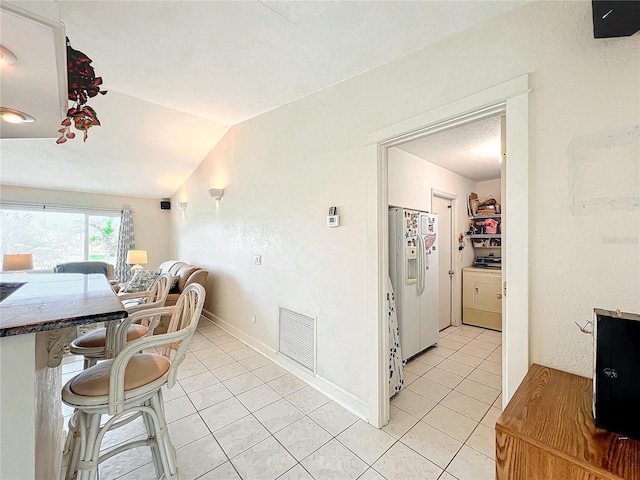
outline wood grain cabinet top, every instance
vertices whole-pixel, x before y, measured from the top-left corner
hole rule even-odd
[[[592,380],[550,368],[534,364],[496,423],[496,479],[501,480],[588,480],[611,479],[640,480],[640,441],[596,428],[592,414]]]

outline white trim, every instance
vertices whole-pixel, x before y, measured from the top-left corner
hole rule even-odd
[[[388,332],[383,327],[386,316],[384,312],[386,308],[386,277],[389,269],[388,248],[388,212],[388,205],[382,210],[380,205],[381,199],[388,199],[388,184],[387,180],[388,162],[388,149],[376,144],[369,144],[367,148],[367,198],[368,224],[367,235],[367,333],[368,357],[367,373],[369,382],[369,422],[379,428],[389,422],[389,383],[387,375],[388,349]],[[384,375],[381,374],[380,368],[384,368]]]
[[[385,304],[386,274],[388,270],[387,223],[388,196],[387,189],[388,165],[387,148],[407,141],[506,111],[508,126],[507,146],[512,167],[507,179],[511,188],[507,189],[505,203],[512,202],[511,207],[517,210],[519,220],[508,227],[507,234],[512,245],[517,245],[521,252],[523,247],[528,254],[528,224],[529,220],[528,199],[528,141],[529,129],[528,106],[529,80],[526,74],[371,133],[367,137],[368,240],[367,245],[368,270],[367,275],[367,324],[369,392],[369,407],[371,423],[378,427],[385,425],[389,418],[387,369],[387,350],[388,334],[386,326]],[[511,278],[518,287],[518,293],[506,298],[506,319],[512,323],[503,329],[503,345],[512,345],[503,349],[503,401],[510,399],[529,367],[529,317],[528,258],[521,259],[506,267],[510,272],[504,278]]]
[[[435,196],[449,200],[454,201],[457,199],[457,195],[447,192],[435,189],[433,186],[431,190],[431,196],[433,201],[433,197]],[[432,211],[433,209],[433,204],[432,206]]]
[[[116,217],[125,207],[119,209],[113,208],[89,207],[69,205],[61,205],[37,203],[11,202],[0,201],[0,210],[4,209],[8,209],[38,211],[69,212],[76,213],[92,213],[100,215],[103,214],[114,214]]]
[[[277,351],[266,344],[252,337],[220,317],[205,309],[202,309],[202,317],[211,322],[269,359],[320,392],[365,421],[369,421],[368,412],[368,404],[360,398],[356,397],[337,385],[316,373],[315,375],[300,366],[283,355],[278,355]]]
[[[202,317],[218,326],[258,352],[270,358],[276,355],[277,351],[266,344],[248,335],[243,331],[209,311],[203,308],[202,313]]]
[[[371,133],[367,137],[367,144],[381,144],[391,140],[396,144],[405,143],[414,136],[420,137],[425,134],[425,126],[428,126],[429,133],[446,129],[469,122],[469,117],[476,119],[492,116],[500,112],[501,108],[495,108],[499,104],[503,104],[509,99],[523,94],[529,91],[528,73],[503,83],[486,89],[432,110],[415,116]],[[487,100],[483,107],[478,107],[478,101],[481,97]],[[452,121],[452,125],[446,126]]]
[[[410,130],[395,136],[388,136],[391,132],[392,127],[386,127],[382,130],[368,135],[367,140],[369,143],[379,138],[378,145],[388,148],[399,145],[463,125],[467,124],[474,121],[495,116],[504,112],[505,101],[503,100],[480,109],[475,110],[472,108],[459,115],[455,115],[442,118],[438,118],[438,115],[445,114],[447,110],[451,110],[458,102],[453,103],[402,122],[399,124],[406,124],[406,128],[412,128]],[[433,122],[423,124],[422,127],[413,127],[419,118],[426,122]],[[465,107],[470,102],[464,102],[460,107]]]
[[[512,396],[526,374],[530,365],[529,336],[529,243],[529,128],[528,120],[529,112],[529,102],[528,93],[507,100],[506,130],[507,134],[506,139],[505,186],[506,200],[503,202],[507,219],[502,252],[508,269],[503,270],[503,280],[508,288],[504,295],[503,324],[503,350],[503,401],[505,405]]]

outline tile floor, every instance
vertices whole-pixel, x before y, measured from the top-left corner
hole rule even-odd
[[[339,480],[347,479],[386,480],[481,480],[494,478],[494,424],[501,411],[501,337],[499,333],[468,326],[451,327],[442,332],[439,344],[408,363],[405,368],[406,388],[392,399],[390,407],[391,422],[381,430],[374,428],[204,318],[189,347],[189,353],[179,372],[179,384],[165,392],[166,413],[172,441],[177,450],[180,479]],[[139,448],[117,455],[100,465],[100,480],[143,480],[155,478],[149,448]],[[106,435],[103,449],[112,448],[125,439],[141,438],[144,431],[141,422],[137,421]],[[82,369],[82,362],[73,357],[63,360],[63,383]],[[68,407],[63,407],[65,416],[72,413]]]

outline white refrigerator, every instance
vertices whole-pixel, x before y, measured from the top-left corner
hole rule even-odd
[[[394,289],[402,355],[405,361],[438,342],[439,334],[438,255],[436,250],[438,243],[438,218],[436,214],[401,208],[389,208],[389,264],[391,281]]]

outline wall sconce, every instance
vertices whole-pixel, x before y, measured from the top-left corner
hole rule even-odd
[[[224,193],[224,189],[218,189],[211,188],[209,191],[210,196],[214,198],[219,201],[223,197]]]
[[[14,53],[5,47],[1,45],[0,46],[0,65],[6,65],[13,64],[17,62],[17,58]]]
[[[178,202],[177,204],[177,208],[181,210],[186,210],[187,206],[187,202]]]

